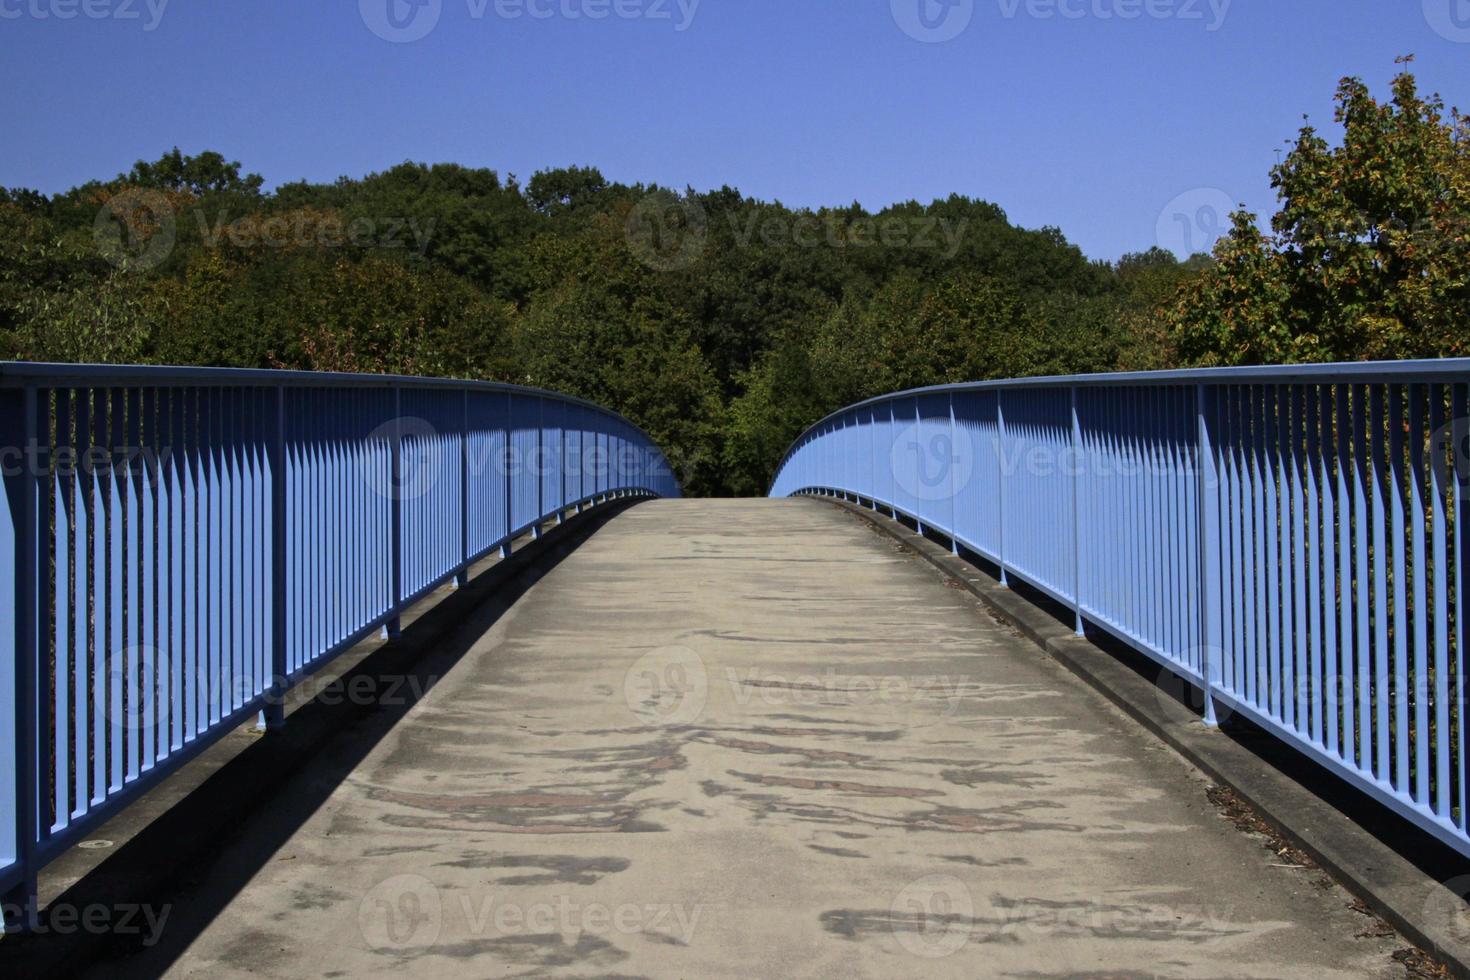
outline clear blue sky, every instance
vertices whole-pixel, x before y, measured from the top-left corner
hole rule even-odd
[[[918,0],[698,0],[652,0],[420,0],[395,2],[406,33],[434,27],[416,42],[390,42],[373,33],[395,34],[385,0],[0,0],[0,184],[52,192],[122,171],[177,144],[187,152],[216,149],[276,183],[361,175],[406,160],[459,162],[529,177],[537,168],[595,164],[611,179],[710,188],[726,184],[795,206],[923,200],[956,192],[995,201],[1023,226],[1057,225],[1092,257],[1111,258],[1155,244],[1175,213],[1193,214],[1220,193],[1264,212],[1274,203],[1266,172],[1305,114],[1327,127],[1338,77],[1358,73],[1383,93],[1398,54],[1414,53],[1424,86],[1470,107],[1470,0],[925,0],[934,34],[965,27],[948,42],[916,41],[899,23],[924,36]]]

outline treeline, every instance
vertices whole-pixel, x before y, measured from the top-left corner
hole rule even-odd
[[[691,494],[761,494],[782,450],[810,421],[853,400],[904,387],[993,377],[1271,360],[1456,353],[1464,350],[1470,198],[1463,120],[1415,92],[1412,76],[1402,75],[1390,104],[1377,105],[1361,82],[1345,81],[1338,100],[1347,143],[1334,150],[1308,129],[1274,175],[1284,200],[1270,236],[1243,214],[1216,254],[1182,263],[1157,248],[1113,263],[1090,261],[1056,229],[1023,230],[994,205],[963,197],[897,205],[874,215],[857,206],[807,211],[749,198],[728,187],[706,193],[609,182],[594,168],[538,172],[525,184],[485,169],[407,164],[360,179],[264,189],[264,180],[215,153],[170,154],[53,197],[0,189],[0,356],[11,358],[271,367],[445,375],[545,386],[594,399],[626,414],[664,444]]]

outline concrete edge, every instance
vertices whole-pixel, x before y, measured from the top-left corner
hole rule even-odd
[[[839,507],[924,560],[977,597],[993,615],[1022,634],[1216,782],[1232,790],[1285,839],[1307,853],[1321,868],[1422,950],[1439,959],[1455,977],[1470,980],[1470,942],[1450,928],[1450,917],[1465,905],[1465,897],[1429,875],[1323,798],[1265,761],[1221,729],[1210,729],[1192,712],[1091,639],[1076,636],[1073,629],[1027,598],[999,584],[998,580],[886,515],[839,498],[812,498]],[[1170,673],[1160,668],[1161,680]]]
[[[372,637],[341,653],[286,694],[286,725],[280,732],[257,733],[253,722],[232,731],[95,829],[88,839],[107,839],[115,845],[104,852],[72,846],[42,869],[40,887],[43,921],[55,904],[81,910],[101,906],[115,910],[148,904],[182,882],[261,807],[268,805],[273,791],[290,780],[318,749],[342,732],[344,723],[372,714],[379,706],[348,704],[338,696],[330,719],[308,710],[334,688],[401,658],[422,659],[438,647],[478,626],[469,612],[494,602],[506,587],[537,578],[618,515],[648,497],[612,498],[556,521],[548,516],[539,539],[529,532],[516,539],[510,559],[489,557],[471,568],[466,586],[446,585],[430,593],[403,612],[401,634],[391,641]],[[108,932],[77,928],[68,933],[0,935],[0,974],[60,976],[107,955],[120,938]]]

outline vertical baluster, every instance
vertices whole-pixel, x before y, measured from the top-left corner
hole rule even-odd
[[[72,548],[72,478],[70,474],[71,424],[71,390],[61,387],[50,394],[54,401],[52,415],[56,452],[52,457],[52,474],[48,482],[51,495],[54,551],[53,631],[52,690],[54,698],[50,730],[54,748],[51,801],[53,817],[48,828],[54,833],[66,827],[70,820],[71,762],[70,683],[72,672],[69,656],[76,627],[71,611],[70,563]]]
[[[1434,757],[1434,810],[1443,819],[1451,815],[1452,786],[1450,776],[1450,749],[1451,733],[1449,707],[1449,638],[1448,577],[1451,564],[1447,533],[1448,465],[1445,414],[1446,391],[1442,385],[1430,385],[1428,389],[1430,413],[1429,424],[1433,440],[1431,444],[1432,506],[1432,552],[1427,563],[1433,576],[1434,676],[1433,702],[1435,711],[1432,744],[1428,724],[1421,727],[1426,747],[1432,748]],[[1428,779],[1429,760],[1426,756],[1419,764]],[[1419,685],[1420,691],[1428,691],[1427,677]],[[1430,802],[1426,793],[1423,801],[1426,806]]]
[[[1336,480],[1338,507],[1338,581],[1337,586],[1340,604],[1339,639],[1344,666],[1342,687],[1344,691],[1344,756],[1359,768],[1370,771],[1367,718],[1368,700],[1365,695],[1370,688],[1370,673],[1361,637],[1355,644],[1353,628],[1356,616],[1356,600],[1352,545],[1356,526],[1364,522],[1360,484],[1354,479],[1354,495],[1350,498],[1348,491],[1350,459],[1349,453],[1351,425],[1349,402],[1350,385],[1343,383],[1335,387]]]
[[[1172,661],[1189,667],[1201,642],[1200,634],[1188,631],[1184,626],[1187,606],[1200,602],[1197,586],[1201,570],[1188,561],[1190,536],[1198,534],[1199,513],[1189,508],[1183,494],[1187,480],[1197,485],[1197,473],[1189,472],[1184,440],[1197,445],[1199,416],[1193,391],[1168,386],[1149,388],[1150,408],[1140,419],[1140,437],[1143,450],[1144,540],[1153,544],[1144,557],[1151,574],[1147,587],[1140,592],[1140,608],[1149,634],[1156,648]]]
[[[1454,706],[1454,726],[1458,734],[1457,752],[1458,766],[1458,826],[1463,835],[1466,831],[1470,800],[1467,795],[1465,670],[1470,663],[1467,641],[1470,635],[1467,625],[1470,605],[1467,601],[1467,571],[1470,567],[1470,436],[1470,389],[1464,384],[1454,384],[1453,430],[1451,451],[1454,458],[1456,515],[1454,525],[1457,553],[1455,560],[1456,624],[1456,688]]]
[[[1261,623],[1258,611],[1260,584],[1257,572],[1257,558],[1260,542],[1257,526],[1259,484],[1254,471],[1256,435],[1253,425],[1253,387],[1246,385],[1237,389],[1236,406],[1241,505],[1241,588],[1242,655],[1244,659],[1245,684],[1244,695],[1250,704],[1260,708],[1262,680],[1260,634]]]
[[[459,452],[458,465],[459,487],[459,559],[460,569],[455,582],[461,586],[468,584],[470,549],[470,535],[469,516],[471,512],[469,501],[469,437],[470,433],[469,416],[469,395],[467,387],[460,392],[459,405]],[[565,466],[563,472],[563,486],[565,486]]]
[[[263,506],[259,495],[260,477],[257,454],[259,447],[258,416],[258,390],[252,387],[242,391],[244,433],[242,443],[243,466],[242,519],[244,578],[245,591],[242,603],[245,614],[242,660],[245,665],[245,687],[242,693],[242,702],[253,702],[268,688],[261,656],[267,645],[259,625],[259,619],[264,602],[259,585],[259,537],[257,525]]]
[[[367,482],[367,461],[365,456],[363,420],[369,410],[371,393],[356,387],[346,394],[347,429],[346,436],[349,525],[345,534],[349,567],[350,620],[354,631],[361,629],[376,616],[371,601],[372,574],[369,570],[371,559],[367,549],[370,535],[370,525],[364,493],[371,484]]]
[[[1339,595],[1337,589],[1336,557],[1338,505],[1332,470],[1333,414],[1332,385],[1323,385],[1317,389],[1317,425],[1314,430],[1322,501],[1321,522],[1321,581],[1316,587],[1314,603],[1320,603],[1323,630],[1319,653],[1322,663],[1321,697],[1324,703],[1326,742],[1330,751],[1342,755],[1343,751],[1339,733],[1343,668],[1343,659],[1337,631]],[[1350,721],[1347,742],[1351,744]]]
[[[534,513],[532,533],[533,539],[539,539],[542,533],[541,523],[546,511],[543,489],[544,450],[546,438],[544,398],[536,397],[533,402],[536,421],[535,432],[535,442],[531,458],[530,476],[534,481],[534,503],[532,509]]]
[[[6,802],[13,838],[5,843],[20,870],[20,881],[0,898],[6,932],[30,930],[38,925],[36,844],[38,840],[41,776],[39,718],[40,695],[39,638],[41,634],[38,581],[42,565],[40,504],[41,476],[35,451],[39,445],[40,421],[37,390],[28,386],[19,394],[0,393],[0,444],[17,447],[22,461],[4,474],[7,519],[0,523],[0,541],[13,555],[13,562],[0,562],[0,579],[14,597],[14,615],[1,650],[0,671],[8,665],[10,685],[0,693],[14,722],[6,770],[0,770],[0,786],[8,781],[14,797]]]
[[[1369,430],[1369,464],[1367,471],[1372,478],[1373,525],[1372,529],[1373,591],[1373,689],[1377,710],[1374,727],[1377,737],[1377,779],[1386,786],[1392,784],[1391,750],[1392,728],[1389,724],[1389,709],[1392,703],[1392,693],[1389,689],[1388,571],[1389,561],[1388,538],[1388,471],[1383,450],[1383,428],[1386,424],[1385,388],[1375,384],[1369,394],[1369,409],[1364,420]]]
[[[998,561],[1000,577],[999,582],[1002,587],[1008,587],[1007,570],[1005,521],[1006,517],[1007,466],[1008,452],[1005,414],[1001,389],[996,389],[997,443],[997,490],[996,497],[998,513]]]
[[[400,386],[395,385],[392,392],[393,423],[390,438],[390,490],[391,550],[390,565],[392,580],[392,612],[386,627],[386,633],[389,638],[395,638],[400,634],[403,597],[403,537],[402,450],[402,392]]]
[[[501,429],[501,450],[498,454],[500,459],[501,479],[503,498],[503,538],[501,546],[501,558],[509,558],[512,552],[512,547],[510,535],[513,517],[512,495],[513,491],[512,428],[513,422],[512,417],[513,395],[508,393],[502,398],[496,400],[502,403],[503,421]]]
[[[1322,666],[1323,642],[1321,570],[1322,556],[1320,529],[1320,512],[1321,508],[1317,467],[1319,458],[1318,417],[1320,390],[1302,384],[1299,388],[1302,402],[1305,452],[1302,462],[1305,511],[1306,584],[1298,583],[1298,593],[1304,593],[1306,621],[1299,629],[1305,629],[1306,673],[1303,683],[1310,737],[1314,743],[1321,744],[1324,737],[1324,692]]]
[[[1409,650],[1410,632],[1408,614],[1408,563],[1404,497],[1406,485],[1404,451],[1405,447],[1404,390],[1403,385],[1390,385],[1389,390],[1389,447],[1390,505],[1392,518],[1393,572],[1393,683],[1395,766],[1394,786],[1401,796],[1407,797],[1410,791],[1409,724]]]
[[[228,444],[227,407],[223,390],[211,388],[207,390],[209,441],[208,466],[208,533],[209,537],[208,614],[205,624],[210,636],[209,712],[205,729],[220,721],[225,712],[231,642],[228,631],[228,617],[225,605],[229,569],[227,564],[229,519],[227,460]]]
[[[163,715],[159,744],[168,755],[181,746],[180,710],[181,671],[179,590],[181,585],[179,564],[182,547],[179,526],[180,493],[177,469],[180,454],[178,414],[180,402],[179,388],[169,387],[160,389],[159,437],[163,448],[160,455],[159,509],[160,561],[159,573],[160,644],[166,687],[165,704],[159,709]]]
[[[267,428],[267,477],[269,488],[269,508],[266,523],[269,530],[270,636],[269,644],[270,666],[270,688],[263,719],[267,731],[280,731],[285,725],[284,699],[289,668],[289,631],[288,610],[291,563],[287,509],[291,501],[287,460],[286,389],[279,386],[271,390],[269,398],[269,424]]]
[[[1159,419],[1171,409],[1169,393],[1161,387],[1149,386],[1135,390],[1131,399],[1134,407],[1131,438],[1134,454],[1134,491],[1130,496],[1134,532],[1136,536],[1133,605],[1134,634],[1168,659],[1182,660],[1184,652],[1168,649],[1164,636],[1164,619],[1170,603],[1180,602],[1187,587],[1181,579],[1167,593],[1162,584],[1167,578],[1166,563],[1171,561],[1180,542],[1181,527],[1175,523],[1172,506],[1167,510],[1156,502],[1159,490],[1174,481],[1176,474],[1171,455],[1175,447],[1169,444],[1175,433],[1172,425]],[[1165,601],[1155,606],[1154,596],[1166,596]],[[1194,413],[1189,411],[1189,421],[1194,422]]]
[[[136,564],[141,565],[140,630],[142,682],[141,701],[141,772],[151,771],[159,757],[157,732],[159,691],[158,676],[158,647],[156,575],[158,514],[155,489],[158,482],[155,466],[156,457],[157,389],[145,387],[140,394],[141,419],[136,429],[139,435],[137,464],[139,468],[138,485],[140,490],[139,513],[141,525],[141,550]]]
[[[129,388],[122,392],[122,428],[120,437],[114,440],[116,472],[122,495],[122,531],[120,555],[123,599],[122,639],[119,649],[126,674],[122,691],[123,720],[121,742],[125,760],[122,779],[125,784],[138,777],[141,755],[139,742],[142,728],[141,696],[141,644],[139,633],[141,614],[139,577],[140,521],[136,469],[133,453],[138,441],[138,425],[140,414],[138,390]]]
[[[199,408],[196,389],[182,389],[177,417],[180,424],[180,444],[187,450],[181,459],[180,515],[181,545],[180,601],[177,610],[181,625],[180,649],[183,660],[183,700],[181,745],[193,741],[197,726],[201,684],[202,641],[198,624],[198,598],[201,591],[198,560],[198,489],[197,470],[200,451],[199,430]]]
[[[91,442],[91,391],[86,388],[75,389],[73,400],[74,431],[72,444],[77,453],[72,479],[74,525],[73,542],[73,575],[72,624],[74,677],[73,738],[73,818],[80,817],[87,811],[90,792],[88,757],[91,740],[88,712],[90,703],[88,681],[91,665],[89,639],[91,631],[90,581],[91,509],[90,480],[86,454]]]
[[[1226,389],[1226,437],[1229,448],[1230,525],[1232,573],[1231,618],[1233,634],[1227,644],[1232,673],[1227,682],[1235,696],[1249,698],[1252,694],[1248,680],[1253,659],[1250,635],[1249,607],[1252,581],[1246,571],[1248,549],[1246,523],[1247,492],[1243,464],[1244,435],[1241,426],[1241,407],[1243,388],[1231,386]]]
[[[1069,390],[1072,452],[1070,463],[1073,469],[1070,480],[1071,496],[1073,573],[1072,578],[1074,623],[1074,630],[1077,636],[1085,636],[1083,615],[1082,592],[1084,554],[1081,525],[1081,508],[1083,469],[1082,460],[1083,442],[1078,403],[1079,392],[1075,385]]]
[[[1196,389],[1195,399],[1198,427],[1196,468],[1199,476],[1198,491],[1195,498],[1199,516],[1198,581],[1200,631],[1203,661],[1199,666],[1203,682],[1204,705],[1203,710],[1205,725],[1218,725],[1214,702],[1214,691],[1220,680],[1220,657],[1222,652],[1220,588],[1220,519],[1219,474],[1215,452],[1217,419],[1211,391],[1202,383]]]
[[[230,683],[227,689],[226,713],[230,714],[243,705],[245,698],[245,638],[244,621],[246,612],[244,583],[245,565],[244,523],[243,516],[244,451],[245,423],[243,390],[232,388],[223,392],[229,406],[228,469],[229,490],[227,499],[229,507],[228,530],[229,545],[227,559],[230,570],[227,588],[229,603]]]
[[[1233,477],[1233,462],[1232,391],[1228,386],[1222,385],[1214,388],[1213,416],[1218,427],[1215,447],[1218,463],[1220,521],[1219,534],[1221,585],[1221,672],[1219,687],[1227,691],[1238,691],[1236,656],[1239,646],[1236,618],[1239,606],[1239,592],[1237,584],[1239,561],[1236,552],[1235,518],[1237,502]]]
[[[1143,615],[1148,619],[1156,648],[1172,662],[1193,669],[1203,643],[1196,622],[1201,596],[1198,587],[1201,576],[1194,545],[1200,532],[1201,515],[1192,503],[1200,476],[1189,450],[1198,445],[1199,410],[1194,387],[1167,386],[1153,389],[1152,408],[1143,416],[1141,436],[1145,450],[1145,540],[1155,542],[1152,551],[1145,559],[1153,574],[1139,598]]]
[[[1280,574],[1281,534],[1280,512],[1277,496],[1277,482],[1279,474],[1279,427],[1276,423],[1276,387],[1264,384],[1261,388],[1262,405],[1259,417],[1263,434],[1260,471],[1265,490],[1265,498],[1261,539],[1266,553],[1267,579],[1265,594],[1267,632],[1269,641],[1268,674],[1269,713],[1277,719],[1283,718],[1283,636],[1281,616],[1282,579]]]
[[[1148,482],[1151,477],[1150,455],[1152,446],[1149,419],[1158,408],[1152,396],[1154,389],[1146,388],[1125,396],[1133,405],[1129,421],[1130,471],[1131,490],[1125,499],[1128,506],[1129,538],[1132,542],[1132,552],[1130,634],[1158,648],[1150,627],[1148,612],[1148,597],[1153,594],[1155,569],[1149,555],[1158,538],[1148,533]]]
[[[1167,435],[1165,445],[1169,449],[1170,481],[1160,488],[1163,505],[1173,511],[1166,518],[1171,525],[1165,558],[1165,594],[1180,594],[1169,609],[1167,641],[1177,657],[1202,678],[1207,678],[1207,661],[1212,647],[1219,648],[1219,637],[1213,633],[1205,644],[1200,639],[1206,636],[1204,619],[1205,579],[1200,572],[1205,551],[1204,533],[1208,525],[1216,533],[1215,552],[1218,563],[1219,500],[1215,499],[1213,515],[1204,520],[1202,475],[1206,474],[1203,447],[1198,435],[1198,422],[1203,402],[1206,423],[1211,427],[1210,448],[1216,444],[1215,421],[1208,408],[1213,391],[1207,387],[1201,400],[1197,387],[1170,386],[1169,411],[1162,424]],[[1211,494],[1218,495],[1218,461],[1211,461]],[[1167,582],[1185,582],[1186,589],[1169,589]],[[1216,571],[1211,577],[1218,584]],[[1219,684],[1216,676],[1211,687]],[[1213,625],[1218,628],[1218,616]]]
[[[1279,434],[1281,440],[1279,460],[1281,512],[1283,660],[1283,705],[1285,724],[1299,733],[1303,728],[1301,688],[1304,663],[1305,623],[1298,622],[1298,613],[1305,601],[1302,593],[1301,506],[1299,470],[1300,453],[1295,440],[1297,428],[1297,387],[1293,385],[1278,386]]]
[[[1432,769],[1428,697],[1430,693],[1428,659],[1430,608],[1427,593],[1428,560],[1426,538],[1425,465],[1425,385],[1414,384],[1407,387],[1409,423],[1409,444],[1408,463],[1410,467],[1408,520],[1412,541],[1409,576],[1412,589],[1412,661],[1406,667],[1412,670],[1412,678],[1401,689],[1401,696],[1412,698],[1413,720],[1411,729],[1404,734],[1410,751],[1414,803],[1422,807],[1430,806],[1430,777]]]
[[[108,692],[109,770],[108,793],[121,790],[124,780],[124,736],[126,723],[124,693],[127,676],[126,665],[126,635],[124,631],[124,597],[125,593],[124,544],[123,480],[117,468],[118,446],[125,442],[125,390],[111,389],[106,419],[108,430],[107,522],[108,528],[108,592],[107,669],[105,675]]]

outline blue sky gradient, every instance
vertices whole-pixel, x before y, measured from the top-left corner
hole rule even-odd
[[[1216,201],[1229,200],[1268,214],[1274,203],[1267,172],[1306,114],[1327,129],[1337,79],[1357,73],[1383,94],[1398,55],[1412,53],[1424,87],[1470,105],[1470,1],[1458,0],[249,0],[0,0],[0,184],[57,192],[94,177],[110,177],[177,144],[187,152],[216,149],[276,183],[362,175],[407,160],[486,166],[527,179],[538,168],[595,164],[611,179],[710,188],[725,185],[794,206],[890,203],[959,193],[994,201],[1022,226],[1057,225],[1091,257],[1110,259],[1160,243],[1180,251],[1209,243]]]

